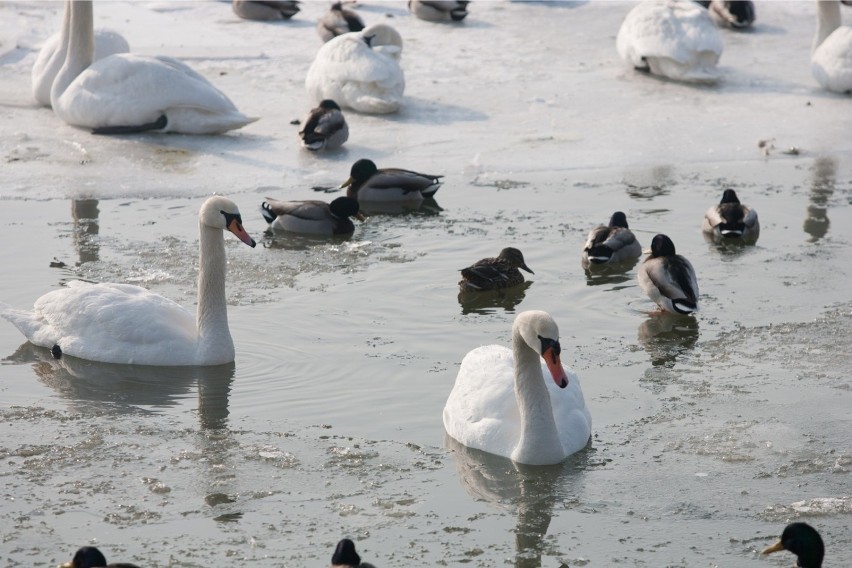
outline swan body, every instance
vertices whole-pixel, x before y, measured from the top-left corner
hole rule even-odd
[[[836,93],[847,94],[852,93],[852,27],[842,25],[842,19],[840,11],[840,2],[836,0],[825,0],[816,2],[818,11],[817,28],[812,48],[811,63],[811,71],[817,82],[825,89]]]
[[[469,1],[463,0],[409,0],[408,6],[410,11],[418,18],[423,20],[435,22],[460,22],[468,15],[467,8]]]
[[[593,264],[602,264],[606,263],[615,264],[636,260],[641,254],[641,246],[629,227],[624,213],[619,211],[614,213],[607,225],[600,225],[591,230],[583,249],[581,261],[582,265],[587,268]]]
[[[270,0],[266,1],[258,0],[232,0],[232,9],[236,15],[243,19],[267,21],[276,20],[289,19],[300,11],[298,0]]]
[[[402,49],[402,39],[398,32],[386,24],[375,24],[359,32],[345,33],[330,40],[320,48],[306,75],[305,84],[309,95],[318,102],[324,99],[332,99],[342,107],[370,114],[383,114],[396,112],[400,107],[405,87],[404,73],[399,63]]]
[[[149,130],[190,134],[214,134],[241,127],[255,120],[240,113],[231,101],[202,76],[183,63],[170,57],[117,54],[92,62],[92,5],[90,0],[69,0],[71,14],[67,57],[51,88],[51,103],[57,116],[70,125],[92,129],[97,133],[122,133]]]
[[[107,564],[105,557],[97,547],[86,546],[77,550],[72,560],[59,566],[59,568],[94,568],[98,567],[115,568],[139,568],[137,565],[128,563],[111,563]]]
[[[620,56],[637,69],[678,81],[708,83],[716,81],[719,77],[717,65],[723,49],[722,38],[707,9],[690,0],[645,0],[634,7],[627,15],[618,32],[616,46]]]
[[[470,351],[464,358],[443,412],[444,427],[450,436],[465,446],[509,458],[519,463],[538,465],[556,464],[585,447],[591,434],[591,416],[586,406],[577,375],[561,364],[558,326],[548,313],[540,311],[525,311],[516,317],[512,330],[512,349],[497,345],[487,345]],[[544,371],[554,380],[544,378]]]
[[[228,230],[253,248],[256,242],[244,231],[238,208],[230,199],[215,195],[205,202],[199,213],[200,243],[198,291],[198,306],[196,315],[169,299],[134,285],[107,283],[94,284],[75,280],[63,288],[49,292],[36,300],[33,311],[16,310],[4,305],[0,307],[0,314],[18,328],[32,344],[53,350],[54,356],[68,355],[83,359],[108,363],[169,366],[202,365],[215,365],[233,362],[235,353],[233,342],[228,327],[225,291],[226,260],[223,231]]]
[[[343,145],[348,139],[349,132],[348,125],[340,108],[334,100],[326,99],[309,112],[299,133],[304,148],[313,151],[325,149],[329,150],[336,149]]]
[[[319,35],[323,42],[327,42],[336,37],[345,33],[362,31],[366,25],[358,14],[353,11],[349,10],[343,8],[341,2],[334,2],[330,8],[317,22],[316,28]]]
[[[339,541],[333,554],[331,562],[331,568],[375,568],[371,563],[362,563],[360,557],[356,551],[354,542],[349,539],[344,538]]]
[[[32,68],[32,88],[33,96],[40,105],[49,107],[51,103],[50,98],[51,88],[56,76],[64,63],[67,55],[67,39],[62,38],[62,30],[50,36],[43,45]],[[95,29],[94,34],[94,52],[93,59],[98,60],[113,54],[130,52],[128,41],[119,33],[109,29]],[[70,7],[66,4],[63,18],[70,20]]]
[[[260,206],[262,214],[273,230],[277,230],[300,233],[331,236],[351,234],[355,227],[349,217],[355,217],[361,221],[365,217],[360,213],[358,201],[348,197],[338,197],[330,203],[316,200],[302,201],[281,201],[269,198]]]
[[[688,314],[698,311],[698,298],[699,292],[695,272],[691,263],[684,257],[676,253],[674,244],[668,236],[661,234],[657,234],[652,241],[650,256],[641,264],[637,274],[639,285],[654,302],[664,311],[679,314]]]
[[[513,247],[506,247],[499,253],[498,257],[485,258],[478,261],[472,265],[461,270],[462,278],[459,285],[461,291],[479,291],[509,288],[523,284],[524,278],[519,269],[523,269],[531,274],[535,274],[526,264],[520,250]]]
[[[378,169],[375,163],[367,159],[360,159],[354,163],[350,171],[350,176],[339,188],[347,188],[347,195],[357,199],[361,202],[376,202],[421,203],[423,199],[433,197],[442,184],[442,175],[425,174],[409,170],[394,168],[386,168]]]
[[[797,556],[797,568],[822,568],[825,550],[823,541],[817,530],[805,522],[795,522],[787,525],[782,533],[780,540],[762,551],[763,556],[786,549]]]
[[[753,209],[741,203],[738,197],[733,189],[725,189],[720,203],[710,208],[706,211],[702,225],[702,231],[716,242],[726,239],[740,239],[745,242],[752,242],[756,240],[759,234],[760,227],[757,212]]]

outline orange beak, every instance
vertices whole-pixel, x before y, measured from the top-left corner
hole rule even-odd
[[[542,356],[551,375],[556,384],[561,388],[565,388],[568,384],[568,379],[563,367],[562,366],[560,357],[552,347],[548,347],[543,353]]]
[[[256,246],[256,242],[252,239],[237,220],[233,219],[229,224],[227,228],[232,233],[243,242],[248,245],[254,248]]]

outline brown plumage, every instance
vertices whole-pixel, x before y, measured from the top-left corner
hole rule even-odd
[[[520,250],[513,247],[507,247],[502,250],[498,257],[484,258],[470,266],[461,270],[462,279],[459,283],[461,291],[475,291],[494,290],[513,287],[524,283],[524,278],[519,269],[523,269],[531,274],[535,274],[526,264]]]

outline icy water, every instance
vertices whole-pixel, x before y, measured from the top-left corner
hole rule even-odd
[[[29,99],[29,71],[42,38],[58,28],[62,6],[51,3],[0,3],[0,219],[4,220],[0,300],[21,308],[70,279],[138,283],[192,307],[195,301],[198,207],[211,192],[225,193],[239,204],[256,250],[227,237],[229,317],[238,355],[233,365],[203,369],[125,367],[53,358],[26,343],[10,324],[0,321],[0,547],[3,566],[56,565],[84,543],[96,543],[112,558],[152,566],[324,566],[340,537],[353,537],[364,559],[379,565],[564,566],[790,566],[792,555],[758,556],[792,518],[818,526],[828,547],[826,567],[852,564],[850,408],[852,233],[852,100],[819,92],[807,69],[814,6],[809,3],[758,3],[758,27],[750,34],[725,33],[724,82],[713,88],[693,88],[636,75],[616,58],[614,37],[629,3],[475,3],[464,26],[440,26],[410,19],[403,3],[370,3],[359,8],[368,23],[388,18],[405,36],[406,104],[399,116],[373,117],[347,113],[352,135],[342,151],[315,157],[298,149],[295,124],[310,107],[301,82],[319,43],[312,24],[326,5],[306,3],[294,21],[276,24],[237,21],[226,3],[95,3],[97,23],[124,31],[135,52],[179,55],[205,74],[259,122],[223,137],[148,136],[105,138],[68,127]],[[525,309],[547,309],[560,325],[564,361],[578,372],[594,420],[592,444],[560,466],[531,469],[445,441],[440,414],[464,353],[484,343],[508,344],[513,315]],[[351,238],[329,241],[268,235],[258,209],[263,198],[333,198],[310,188],[339,184],[357,157],[446,175],[436,203],[405,213],[374,212]],[[578,257],[586,233],[622,209],[645,247],[657,232],[666,232],[697,269],[703,309],[696,318],[660,317],[635,283],[635,271],[585,274]],[[467,302],[458,299],[458,269],[510,245],[520,247],[535,274],[524,288]],[[700,219],[728,186],[761,214],[761,236],[754,247],[718,247],[702,239]]]

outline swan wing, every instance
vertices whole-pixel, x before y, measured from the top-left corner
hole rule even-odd
[[[852,26],[841,26],[825,39],[813,53],[811,63],[811,68],[813,76],[822,87],[832,92],[845,93],[852,93]]]
[[[590,412],[586,405],[578,376],[567,366],[563,365],[568,381],[568,386],[561,390],[554,381],[545,380],[550,395],[553,412],[559,437],[566,455],[574,454],[586,446],[591,435],[592,418]],[[549,374],[546,365],[542,361],[542,372],[546,378]]]

